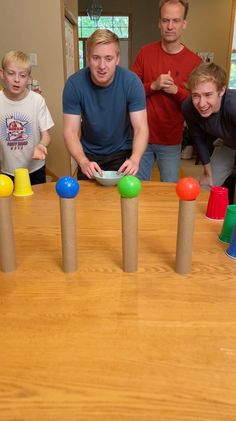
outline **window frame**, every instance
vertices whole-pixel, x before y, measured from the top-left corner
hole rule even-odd
[[[234,33],[236,33],[235,26],[236,28],[236,0],[233,0],[232,2],[231,17],[230,28],[229,45],[227,57],[227,82],[229,89],[236,89],[236,65],[235,68],[235,87],[231,86],[230,86],[232,78],[232,64],[234,61],[232,58],[234,53],[236,53],[236,49],[233,48],[234,38]]]
[[[132,54],[131,47],[132,43],[131,42],[131,30],[132,18],[131,14],[127,13],[104,13],[103,12],[102,17],[120,17],[125,16],[123,17],[128,17],[128,37],[126,38],[118,36],[120,41],[127,40],[128,42],[128,67],[130,67]],[[83,60],[84,68],[86,65],[86,54],[85,47],[86,41],[88,37],[79,37],[79,17],[87,17],[87,13],[79,13],[78,16],[78,55],[79,65],[80,63],[80,53],[79,42],[83,41],[83,49],[84,55]],[[96,28],[99,29],[100,28],[99,24],[99,20],[97,24],[96,23]]]

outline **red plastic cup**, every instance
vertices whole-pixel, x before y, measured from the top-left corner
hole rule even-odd
[[[209,197],[208,204],[206,212],[206,217],[213,220],[224,220],[225,215],[227,207],[229,203],[228,194],[228,188],[219,186],[215,186],[211,188],[211,189]]]

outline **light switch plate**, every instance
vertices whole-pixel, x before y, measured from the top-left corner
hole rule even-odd
[[[37,65],[37,54],[35,53],[30,53],[30,59],[31,65]]]

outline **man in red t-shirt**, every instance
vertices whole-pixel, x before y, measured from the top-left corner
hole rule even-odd
[[[153,168],[156,161],[159,168],[160,176],[160,180],[164,182],[177,182],[179,177],[179,172],[181,153],[181,147],[184,119],[181,109],[181,105],[184,99],[188,96],[188,92],[185,87],[188,77],[192,70],[200,64],[202,60],[198,56],[183,45],[180,41],[181,36],[187,24],[186,19],[188,8],[188,0],[160,0],[159,7],[159,25],[161,36],[161,40],[144,46],[139,52],[131,69],[139,76],[143,83],[145,89],[146,95],[149,130],[149,144],[142,158],[138,174],[139,179],[150,180],[152,176]]]

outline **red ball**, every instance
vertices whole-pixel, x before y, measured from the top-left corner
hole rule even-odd
[[[189,177],[185,177],[185,178],[180,179],[176,186],[176,192],[178,196],[181,200],[190,201],[195,200],[199,194],[200,190],[200,186],[198,182],[198,181],[193,178]]]

